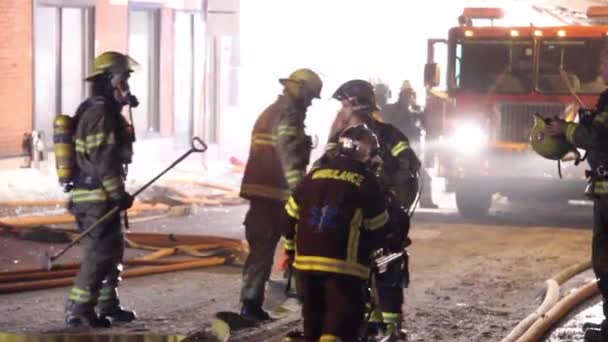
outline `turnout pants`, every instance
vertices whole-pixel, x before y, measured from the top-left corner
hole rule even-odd
[[[270,276],[275,252],[280,236],[279,223],[279,219],[284,210],[284,205],[282,202],[265,199],[254,198],[250,200],[250,207],[246,215],[244,222],[246,239],[249,245],[250,252],[244,264],[242,282],[241,297],[241,301],[252,301],[261,306],[264,300],[264,295],[265,285]]]
[[[376,287],[378,305],[382,315],[382,321],[387,324],[394,324],[399,326],[401,322],[402,306],[404,302],[404,297],[403,288],[409,286],[409,257],[405,251],[403,259],[396,261],[389,265],[385,273],[375,275],[374,283]],[[387,249],[392,253],[404,251],[411,242],[408,237],[409,233],[409,217],[400,208],[389,208],[389,233],[391,241],[387,241]]]
[[[80,270],[76,277],[74,287],[70,290],[69,300],[77,304],[94,305],[98,303],[103,307],[111,307],[119,304],[116,289],[121,279],[120,274],[122,270],[122,260],[124,252],[124,239],[121,227],[120,215],[116,214],[96,228],[83,239],[85,248],[84,255]],[[93,203],[75,203],[70,211],[75,215],[78,228],[82,231],[89,227],[112,208],[107,202],[95,202]]]
[[[608,317],[608,196],[605,196],[594,199],[594,221],[593,228],[592,251],[592,264],[594,272],[598,280],[598,284],[600,292],[603,298],[603,311],[606,320]]]
[[[304,330],[304,337],[307,342],[318,341],[340,341],[349,342],[356,341],[360,330],[363,324],[365,300],[365,283],[362,279],[352,276],[333,273],[298,271],[298,286],[303,302],[302,311]]]

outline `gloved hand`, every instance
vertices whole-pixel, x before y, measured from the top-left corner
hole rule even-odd
[[[126,192],[122,195],[122,197],[115,201],[115,204],[121,211],[129,209],[132,205],[134,200],[133,196]]]
[[[128,105],[133,108],[137,108],[140,103],[136,96],[129,94],[128,97]]]

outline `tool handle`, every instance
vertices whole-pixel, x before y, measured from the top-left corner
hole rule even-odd
[[[291,289],[292,280],[293,274],[293,265],[289,265],[287,271],[287,281],[284,292],[285,292],[286,295],[288,295]]]
[[[148,182],[134,193],[132,197],[136,197],[155,182],[161,177],[187,157],[194,152],[203,152],[207,150],[207,146],[199,137],[193,137],[191,144],[191,149],[186,152],[158,175]],[[112,216],[119,212],[119,208],[116,206],[95,222],[59,252],[51,257],[51,262],[62,255],[75,244],[77,243],[85,236]]]
[[[208,148],[206,144],[198,137],[194,137],[191,142],[191,149],[186,152],[180,157],[159,174],[139,189],[133,194],[133,198],[137,196],[170,170],[186,158],[192,153],[196,152],[197,153],[205,152]],[[200,147],[196,145],[200,145]]]
[[[114,207],[103,216],[95,222],[78,236],[73,240],[65,247],[55,255],[51,256],[51,261],[52,261],[58,258],[62,255],[74,245],[80,241],[85,236],[102,223],[112,216],[119,212],[119,207]]]

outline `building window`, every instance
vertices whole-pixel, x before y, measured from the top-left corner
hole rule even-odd
[[[47,142],[51,142],[54,117],[59,114],[73,114],[80,103],[88,94],[89,90],[85,83],[84,79],[89,68],[93,52],[93,45],[94,11],[92,7],[72,7],[46,6],[38,4],[34,10],[35,72],[35,88],[34,129],[43,131]]]
[[[185,12],[175,12],[174,23],[174,84],[174,134],[178,145],[188,144],[192,136],[193,132],[194,105],[195,59],[194,21],[195,15]]]
[[[137,61],[140,65],[139,69],[131,75],[130,84],[132,93],[138,97],[140,104],[138,107],[133,109],[134,122],[135,128],[139,134],[147,135],[158,132],[160,124],[159,109],[159,60],[160,14],[158,9],[138,9],[136,8],[129,11],[129,55]]]

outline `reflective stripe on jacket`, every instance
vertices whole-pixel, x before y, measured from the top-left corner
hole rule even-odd
[[[280,95],[275,102],[271,105],[260,115],[255,124],[252,133],[250,151],[241,186],[240,195],[245,198],[260,197],[283,202],[287,199],[291,191],[301,179],[305,172],[311,152],[310,140],[305,133],[304,128],[305,111],[298,109],[287,95]]]
[[[301,271],[328,272],[355,276],[365,280],[369,275],[369,254],[384,238],[384,228],[389,219],[382,192],[375,176],[369,172],[364,164],[342,156],[338,156],[330,161],[326,166],[312,171],[303,179],[285,205],[286,214],[281,220],[281,230],[285,240],[285,250],[295,250],[294,267]]]

